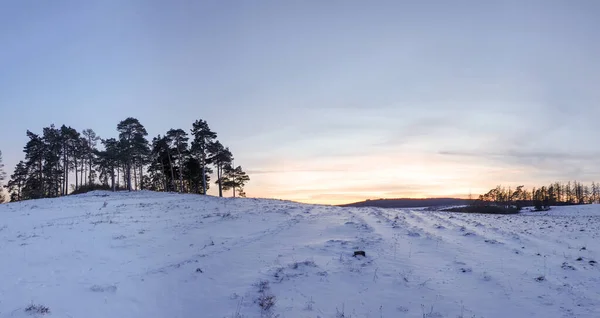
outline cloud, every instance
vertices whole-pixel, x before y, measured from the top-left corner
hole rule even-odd
[[[544,182],[554,180],[563,180],[576,179],[590,181],[600,178],[600,172],[597,168],[597,163],[600,158],[600,152],[595,151],[581,152],[557,151],[537,151],[515,150],[509,150],[505,151],[481,151],[477,152],[471,151],[440,151],[439,154],[443,156],[466,158],[490,164],[499,164],[504,166],[521,167],[526,169],[527,173],[520,178],[524,179],[539,180],[539,182]],[[520,180],[515,179],[516,183]]]

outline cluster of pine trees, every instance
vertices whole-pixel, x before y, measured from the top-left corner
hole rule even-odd
[[[210,129],[206,121],[198,120],[193,123],[190,133],[180,129],[171,129],[163,135],[159,135],[148,141],[146,128],[135,118],[130,117],[117,124],[118,138],[100,139],[93,130],[87,129],[80,132],[73,128],[64,125],[58,128],[53,125],[43,128],[42,135],[27,131],[28,141],[24,148],[25,160],[18,163],[6,186],[10,196],[11,201],[55,197],[97,189],[130,190],[143,189],[157,191],[177,191],[183,193],[205,194],[209,188],[210,177],[215,168],[219,195],[223,196],[223,191],[233,190],[233,195],[245,196],[243,189],[249,178],[240,166],[234,167],[232,152],[217,140],[217,134]],[[0,172],[0,182],[4,179]]]
[[[2,184],[6,176],[5,172],[4,171],[4,165],[2,159],[2,153],[0,150],[0,185]],[[0,187],[0,203],[3,203],[5,200],[4,194],[2,192]]]
[[[569,182],[565,183],[557,182],[539,188],[525,189],[524,186],[519,186],[514,189],[499,186],[480,196],[478,201],[485,202],[490,202],[502,205],[513,205],[518,207],[527,206],[534,206],[537,208],[543,208],[551,206],[600,203],[600,183],[593,182],[591,185],[585,185],[577,181]]]

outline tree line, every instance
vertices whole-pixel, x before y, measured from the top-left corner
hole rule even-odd
[[[569,205],[600,203],[600,183],[593,182],[590,186],[577,181],[569,182],[565,183],[557,182],[537,188],[527,189],[522,185],[515,188],[498,186],[485,194],[479,196],[478,202],[484,204],[492,203],[497,205],[514,206],[519,209],[525,206],[533,206],[540,210],[547,208],[550,206]]]
[[[63,125],[59,128],[53,125],[43,128],[40,135],[28,130],[26,134],[29,139],[24,147],[25,159],[17,164],[5,187],[9,191],[11,201],[56,197],[98,189],[123,190],[146,190],[206,194],[210,186],[211,176],[215,170],[219,196],[223,196],[223,191],[232,190],[234,196],[245,196],[244,186],[250,179],[240,166],[234,166],[234,158],[229,148],[222,145],[217,139],[217,134],[211,130],[206,121],[198,120],[193,123],[189,133],[182,129],[170,129],[165,134],[156,136],[149,142],[146,128],[135,118],[129,117],[117,124],[118,138],[101,138],[91,129],[86,129],[80,132],[71,127]],[[4,180],[0,152],[0,181]]]

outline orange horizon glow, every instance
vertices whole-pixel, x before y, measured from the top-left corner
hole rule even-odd
[[[329,205],[341,205],[354,203],[369,200],[392,199],[427,199],[444,198],[467,199],[469,198],[469,194],[463,194],[459,195],[434,195],[412,196],[384,197],[365,197],[367,196],[348,197],[332,195],[330,199],[322,198],[324,199],[296,199],[288,197],[253,197],[251,198],[264,199],[270,199],[283,200],[295,202],[308,204]],[[473,198],[479,197],[479,193],[478,195],[472,194]]]
[[[392,153],[378,156],[373,155],[333,158],[324,158],[317,161],[283,161],[265,168],[263,172],[250,173],[251,180],[246,191],[250,197],[279,199],[312,204],[326,204],[337,205],[357,202],[369,199],[426,198],[459,198],[478,197],[480,193],[485,193],[498,184],[517,185],[516,181],[526,170],[513,168],[487,165],[469,160],[433,154]],[[366,163],[376,163],[371,165]]]

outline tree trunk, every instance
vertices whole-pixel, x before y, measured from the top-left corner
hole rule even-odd
[[[130,191],[132,190],[131,185],[131,164],[130,160],[127,164],[126,169],[127,167],[127,187],[128,191]]]
[[[64,162],[65,167],[64,168],[65,172],[64,184],[63,195],[67,195],[68,193],[68,181],[69,167],[69,163],[67,151],[65,151],[65,164]]]
[[[164,160],[161,156],[161,163],[162,171],[161,171],[163,175],[164,179],[164,191],[167,191],[168,187],[168,180],[167,176],[165,172]]]
[[[58,179],[59,180],[55,180],[54,189],[55,192],[57,197],[60,196],[60,176],[59,178],[57,175],[55,177],[58,177]],[[60,153],[58,156],[59,160],[57,160],[56,167],[56,171],[60,171]],[[52,173],[55,174],[55,172]],[[54,179],[54,175],[53,177]]]
[[[179,158],[179,173],[180,187],[180,191],[178,192],[182,193],[183,191],[183,162],[180,150],[179,149],[180,146],[178,142],[177,149],[177,150]]]
[[[137,170],[135,164],[135,160],[133,163],[132,171],[133,169],[133,176],[135,184],[134,190],[138,185],[137,172]]]
[[[235,167],[233,159],[231,163],[233,169],[232,172],[233,194],[234,199],[235,197],[236,179],[236,172]]]
[[[39,165],[39,179],[40,177],[39,184],[40,187],[39,192],[39,197],[42,198],[44,197],[44,190],[43,173],[43,169],[42,171],[43,164],[41,159],[40,158]]]
[[[143,176],[143,164],[140,163],[139,168],[140,172],[139,170],[140,184],[140,190],[143,190],[144,189]]]
[[[74,157],[75,174],[76,183],[75,184],[75,192],[78,188],[78,166],[77,157]]]
[[[117,191],[116,190],[115,178],[115,174],[114,167],[112,167],[111,172],[111,187],[113,192]]]
[[[90,184],[91,185],[93,181],[92,178],[92,158],[93,154],[92,153],[93,147],[91,143],[91,136],[89,136],[88,139],[88,144],[90,148],[87,150],[89,150],[88,157],[89,170],[88,179],[88,184]]]
[[[219,190],[219,197],[222,197],[222,170],[220,164],[218,164],[217,167],[218,182]]]
[[[81,162],[81,182],[82,186],[85,185],[85,177],[84,179],[85,173],[84,174],[85,166],[85,159],[82,155]]]
[[[168,150],[167,153],[169,161],[171,176],[171,185],[173,188],[174,184],[174,177],[173,166],[171,158],[170,153]]]
[[[203,193],[205,196],[207,191],[206,178],[206,173],[205,169],[206,163],[206,158],[205,151],[206,150],[202,149],[202,164],[201,162],[202,168],[202,179],[203,189]]]

